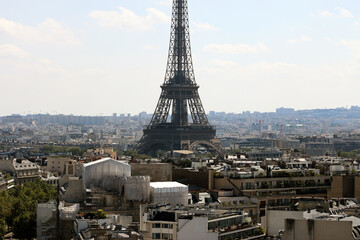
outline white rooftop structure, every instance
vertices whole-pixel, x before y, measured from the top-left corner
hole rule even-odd
[[[58,209],[59,209],[59,216],[61,220],[75,220],[76,216],[78,213],[80,209],[80,204],[78,203],[68,206],[65,206],[64,202],[60,202]]]
[[[177,182],[151,182],[150,185],[150,192],[152,199],[153,203],[168,203],[172,205],[187,205],[188,203],[188,197],[187,199],[188,191],[188,186],[185,185]]]
[[[172,182],[152,182],[151,181],[150,186],[157,189],[164,188],[175,188],[173,187],[186,188],[187,190],[188,186],[185,185],[177,182],[175,181]]]
[[[83,180],[84,188],[89,188],[92,184],[97,185],[99,181],[107,178],[122,177],[131,177],[131,166],[127,163],[122,161],[118,161],[110,158],[104,158],[99,160],[84,164],[83,167],[83,171],[82,176]]]

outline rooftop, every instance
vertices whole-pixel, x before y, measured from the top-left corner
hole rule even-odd
[[[187,188],[189,187],[185,185],[178,182],[172,181],[174,182],[151,182],[150,185],[151,187],[156,188],[173,188],[178,187],[183,188]]]

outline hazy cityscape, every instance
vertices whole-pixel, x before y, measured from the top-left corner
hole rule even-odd
[[[108,2],[82,1],[76,2],[43,1],[23,2],[20,9],[15,6],[18,0],[0,3],[4,8],[0,12],[0,82],[2,87],[0,115],[0,239],[78,240],[144,240],[157,239],[180,240],[353,240],[360,239],[360,144],[359,67],[360,25],[357,17],[360,13],[353,1],[330,1],[322,4],[306,1],[295,3],[268,1],[252,2],[230,0],[221,4],[214,0],[201,1],[184,0]],[[160,71],[158,59],[165,59],[164,39],[170,25],[170,37],[165,74],[159,93]],[[199,40],[190,43],[190,34]],[[346,53],[340,47],[346,47],[352,54]],[[44,16],[45,21],[36,24]]]

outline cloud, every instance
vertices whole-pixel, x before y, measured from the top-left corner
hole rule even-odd
[[[286,41],[289,43],[294,44],[299,42],[299,40],[297,39],[290,39]]]
[[[144,31],[152,29],[156,24],[168,24],[171,18],[164,13],[154,8],[147,9],[147,14],[145,17],[139,16],[130,10],[122,7],[119,7],[120,12],[116,11],[92,11],[89,15],[94,19],[98,20],[98,25],[102,27],[113,28],[117,28],[122,30],[131,31]]]
[[[354,57],[360,59],[360,40],[343,40],[345,39],[341,40],[337,43],[348,48],[352,53]]]
[[[302,36],[300,37],[302,38],[300,38],[302,42],[310,42],[313,40],[309,37],[304,35]]]
[[[5,57],[12,56],[20,58],[24,58],[28,57],[28,53],[22,49],[10,44],[3,44],[1,45],[0,46],[0,58]]]
[[[354,18],[354,17],[349,10],[340,7],[336,7],[334,10],[338,12],[336,13],[334,13],[327,10],[321,10],[316,13],[318,14],[311,14],[311,16],[329,17],[338,16],[336,17],[349,18]]]
[[[239,64],[233,61],[223,60],[219,59],[215,59],[213,60],[212,60],[211,64],[217,67],[224,68],[226,68],[230,67],[230,68],[234,67],[238,67],[239,65]]]
[[[237,44],[233,45],[229,44],[211,44],[204,47],[203,49],[205,52],[209,52],[221,54],[247,54],[252,53],[269,52],[269,49],[262,43],[257,43],[256,45],[242,44]]]
[[[338,8],[334,8],[339,11],[340,11],[339,16],[343,17],[344,18],[354,18],[350,11],[346,9],[340,7],[336,7]]]
[[[196,30],[209,31],[217,31],[220,30],[216,27],[207,23],[201,23],[193,21],[192,20],[193,26],[194,24]]]
[[[331,12],[324,10],[326,11],[319,11],[318,14],[320,16],[327,17],[334,16]]]
[[[315,64],[301,63],[293,64],[289,62],[280,61],[276,62],[266,61],[244,64],[226,59],[215,59],[197,69],[197,78],[200,85],[203,78],[206,79],[206,84],[202,86],[202,90],[201,94],[205,106],[212,106],[213,110],[216,107],[225,111],[237,111],[236,109],[255,109],[260,110],[265,107],[274,109],[285,102],[290,105],[305,108],[313,108],[317,106],[335,106],[358,103],[358,96],[357,91],[360,86],[358,79],[360,72],[359,62],[357,61],[329,64]],[[217,89],[217,94],[222,97],[222,102],[216,102],[213,98],[213,89]],[[347,92],[337,99],[332,96],[343,92]],[[312,98],[307,101],[306,96],[317,96],[315,103]],[[232,87],[224,88],[219,88],[219,81],[223,85]],[[235,110],[233,105],[228,103],[236,102],[236,106]],[[317,89],[324,89],[321,93]]]
[[[170,0],[166,0],[162,1],[157,1],[156,3],[157,5],[170,6],[172,5],[172,1]]]
[[[300,42],[311,42],[312,40],[310,37],[303,35],[298,39],[291,39],[287,40],[288,43],[293,44]]]
[[[211,65],[218,68],[232,68],[237,69],[238,72],[240,70],[239,69],[248,71],[250,70],[255,72],[260,70],[269,72],[276,71],[280,69],[286,69],[291,68],[297,66],[294,64],[283,62],[277,62],[271,63],[263,61],[261,62],[251,64],[243,65],[240,64],[236,62],[232,61],[217,59],[215,59],[211,61]]]
[[[43,22],[35,27],[34,26],[24,25],[20,23],[12,21],[2,18],[0,18],[0,32],[3,32],[11,37],[16,38],[25,42],[40,43],[70,44],[79,44],[80,42],[71,31],[63,27],[62,24],[53,19],[47,19]]]

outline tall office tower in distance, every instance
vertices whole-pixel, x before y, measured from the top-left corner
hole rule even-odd
[[[140,152],[155,155],[158,150],[192,150],[196,146],[203,145],[212,150],[221,153],[222,149],[220,141],[216,137],[216,131],[214,127],[210,125],[198,93],[198,86],[195,79],[192,60],[189,29],[188,8],[187,0],[173,0],[170,42],[168,59],[164,83],[161,87],[162,91],[157,106],[150,122],[136,148]],[[169,114],[171,109],[171,117]]]

